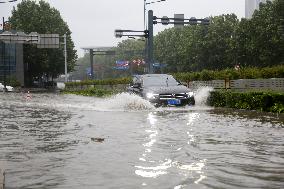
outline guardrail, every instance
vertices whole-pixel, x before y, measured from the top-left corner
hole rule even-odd
[[[270,79],[249,79],[229,80],[221,80],[201,81],[194,81],[190,82],[187,84],[189,88],[198,88],[202,86],[207,86],[212,87],[215,89],[230,89],[242,91],[253,90],[255,91],[260,90],[269,90],[273,91],[284,92],[284,78],[272,78]]]

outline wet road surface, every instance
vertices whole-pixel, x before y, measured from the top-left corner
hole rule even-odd
[[[111,98],[104,99],[71,95],[41,94],[33,94],[30,100],[25,99],[25,94],[10,94],[0,94],[0,167],[6,169],[6,188],[11,189],[19,188],[23,189],[40,188],[50,189],[89,188],[121,188],[125,189],[142,188],[162,189],[167,188],[177,189],[188,188],[284,188],[284,122],[283,115],[211,108],[202,104],[202,99],[198,99],[198,105],[179,108],[172,107],[156,108],[139,97],[126,94],[120,94]]]

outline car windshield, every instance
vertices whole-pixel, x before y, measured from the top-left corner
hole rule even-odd
[[[146,86],[177,86],[179,83],[172,77],[174,76],[168,75],[161,75],[157,76],[147,76],[143,77],[143,85]]]

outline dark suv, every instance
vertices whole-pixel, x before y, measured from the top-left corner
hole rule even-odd
[[[156,106],[174,106],[191,105],[195,105],[194,93],[188,88],[176,80],[174,78],[172,75],[164,74],[147,74],[143,75],[137,75],[133,77],[133,80],[128,89],[129,92],[137,94],[148,100]]]

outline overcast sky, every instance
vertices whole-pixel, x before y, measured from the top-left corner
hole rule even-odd
[[[48,2],[54,7],[60,11],[63,18],[67,23],[72,33],[72,37],[79,55],[82,56],[84,52],[80,47],[97,46],[116,46],[118,42],[122,40],[114,38],[114,29],[124,29],[143,30],[143,18],[144,12],[143,10],[144,0],[45,0]],[[164,16],[173,17],[174,14],[184,14],[186,18],[194,17],[201,18],[223,14],[234,13],[240,18],[245,16],[245,0],[165,0],[167,1],[148,5],[146,8],[154,11],[154,15],[160,17]],[[12,3],[0,4],[0,17],[7,17],[11,15],[11,11],[14,6],[22,0],[18,0],[18,2]],[[153,27],[155,34],[166,28],[161,25],[157,25]],[[151,0],[147,0],[149,3]]]

